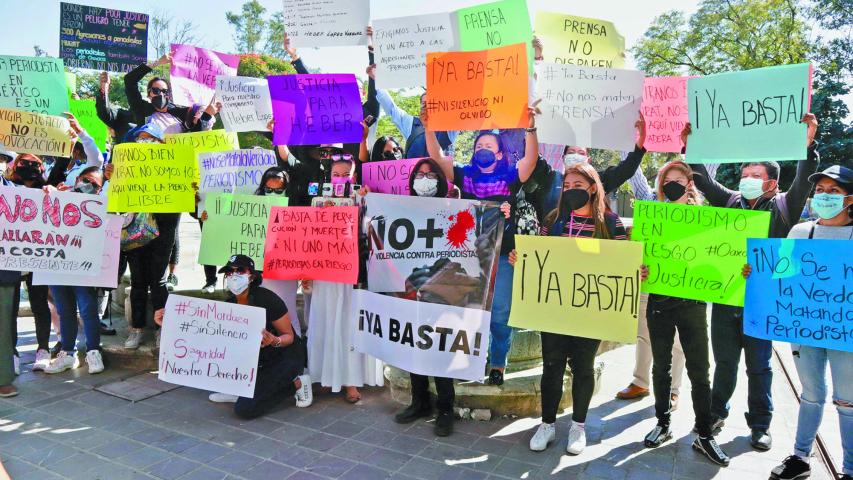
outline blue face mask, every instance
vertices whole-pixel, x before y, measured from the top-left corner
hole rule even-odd
[[[745,177],[740,180],[739,186],[739,190],[743,197],[750,201],[758,198],[764,194],[763,186],[764,182],[760,179]]]
[[[496,163],[497,159],[495,153],[490,150],[484,148],[475,152],[472,158],[472,164],[477,167],[481,169],[485,169],[490,167]]]
[[[828,220],[834,218],[844,210],[844,204],[845,196],[840,194],[819,193],[814,195],[811,204],[811,209],[822,219]]]

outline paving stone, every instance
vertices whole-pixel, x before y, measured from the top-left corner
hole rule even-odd
[[[327,455],[322,457],[306,467],[305,470],[324,476],[332,478],[338,478],[357,464],[355,462],[331,455]]]
[[[391,477],[391,472],[367,465],[359,464],[340,477],[341,480],[383,480]]]
[[[209,466],[221,470],[234,474],[240,474],[248,470],[252,467],[262,462],[261,458],[241,452],[237,452],[235,451],[209,463]]]
[[[344,442],[343,438],[333,436],[322,432],[318,432],[302,441],[297,445],[307,448],[323,452],[325,452]]]
[[[251,468],[242,474],[247,478],[252,479],[273,479],[286,478],[294,472],[294,469],[276,462],[269,461],[265,461]]]
[[[172,457],[168,452],[150,447],[143,447],[143,448],[135,451],[131,451],[119,457],[115,458],[115,462],[135,468],[143,469]]]
[[[231,449],[209,442],[201,442],[181,452],[181,456],[200,463],[207,463],[224,456],[232,451]]]
[[[228,475],[227,473],[203,466],[186,474],[179,479],[182,480],[224,480]]]
[[[325,432],[334,435],[347,438],[351,438],[363,431],[366,427],[350,422],[341,420],[333,423],[322,430]]]
[[[154,477],[166,480],[172,480],[177,479],[186,474],[198,468],[200,464],[178,457],[171,457],[163,461],[148,467],[145,471]]]

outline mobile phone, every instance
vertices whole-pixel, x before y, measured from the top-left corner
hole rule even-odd
[[[322,196],[327,197],[328,197],[332,196],[333,190],[333,185],[330,183],[323,183],[322,188]]]
[[[344,183],[334,184],[334,196],[337,197],[344,197],[345,195],[346,184]]]
[[[319,192],[319,183],[315,182],[313,182],[308,184],[308,195],[311,196],[317,196]]]
[[[351,184],[351,192],[353,193],[357,193],[362,187],[362,185],[358,184]]]

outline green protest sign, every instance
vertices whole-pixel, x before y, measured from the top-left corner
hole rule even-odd
[[[658,202],[636,201],[631,240],[644,242],[643,263],[649,268],[649,277],[643,284],[643,292],[743,307],[745,291],[745,281],[741,274],[743,265],[747,262],[747,238],[768,238],[770,212],[688,205]]]
[[[273,206],[284,207],[288,205],[288,198],[280,196],[235,195],[224,193],[210,193],[206,199],[207,220],[204,222],[198,262],[205,265],[222,265],[231,255],[243,254],[252,258],[257,265],[263,265],[265,240],[270,211]]]
[[[722,163],[800,160],[807,158],[806,125],[800,122],[810,109],[812,72],[810,64],[795,64],[697,77],[688,79],[688,113],[692,128],[685,159],[689,163]]]
[[[61,59],[46,57],[27,57],[0,55],[0,108],[14,109],[37,113],[59,116],[68,111],[69,106],[68,102],[69,94],[66,84],[66,77],[63,63]]]
[[[69,96],[73,96],[77,91],[77,76],[73,72],[64,72],[66,83],[66,88]]]
[[[107,126],[98,118],[96,108],[95,99],[74,100],[72,97],[69,101],[70,111],[78,121],[83,129],[94,139],[97,146],[103,153],[105,150],[105,146],[108,133]]]
[[[520,43],[526,44],[528,67],[529,74],[533,73],[534,56],[531,43],[533,36],[526,0],[504,0],[457,10],[456,17],[459,51],[474,51],[485,50]]]

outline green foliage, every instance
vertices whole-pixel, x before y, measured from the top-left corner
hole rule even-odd
[[[241,56],[241,60],[238,70],[238,75],[257,78],[264,78],[270,75],[291,74],[297,73],[290,62],[282,60],[278,58],[263,54],[249,54]],[[257,146],[268,149],[272,149],[272,145],[269,139],[259,132],[242,132],[238,134],[240,144],[242,148],[251,148]],[[214,128],[221,128],[221,120],[219,120]]]
[[[258,53],[258,47],[261,43],[265,35],[267,23],[263,16],[267,10],[256,0],[250,0],[243,4],[240,13],[229,12],[225,13],[226,19],[234,30],[233,38],[238,51],[244,53]]]
[[[267,35],[264,48],[264,53],[280,58],[284,58],[286,54],[283,44],[284,44],[284,20],[282,11],[278,11],[272,15],[267,23]]]

